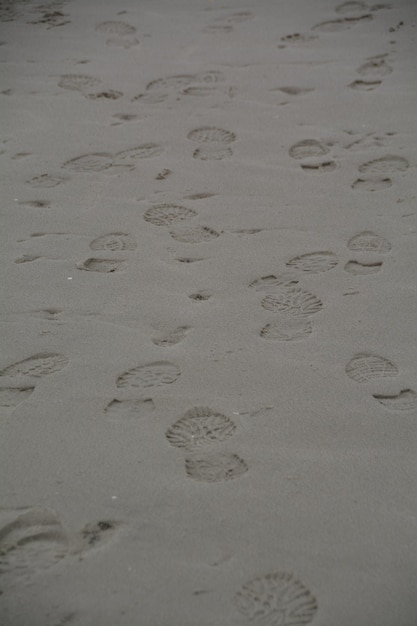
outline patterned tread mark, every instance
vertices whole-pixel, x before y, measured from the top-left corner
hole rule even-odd
[[[166,435],[169,442],[172,446],[190,450],[201,447],[224,441],[233,435],[236,427],[232,420],[226,416],[207,407],[194,407],[185,413],[183,417],[176,422],[167,430]]]
[[[230,144],[236,140],[236,136],[233,132],[218,128],[214,127],[203,127],[192,130],[188,133],[187,138],[194,142],[201,143],[212,143],[210,142],[225,144]]]
[[[107,169],[113,164],[113,158],[111,154],[107,153],[93,153],[80,156],[65,162],[62,166],[74,171],[81,172],[88,172],[92,171],[97,172]]]
[[[349,273],[355,275],[365,275],[374,274],[380,271],[382,267],[382,262],[363,263],[353,260],[346,262],[344,270]]]
[[[213,144],[204,145],[196,149],[193,154],[193,158],[206,161],[207,160],[222,160],[231,157],[233,153],[230,147],[222,144]]]
[[[115,418],[116,420],[133,417],[137,418],[147,414],[154,409],[154,401],[150,398],[145,398],[141,399],[132,399],[122,400],[114,399],[108,404],[103,412],[111,418]]]
[[[0,407],[9,408],[13,408],[17,407],[20,403],[29,398],[33,392],[36,387],[24,387],[20,388],[0,388]]]
[[[361,91],[371,91],[375,89],[381,85],[382,81],[377,80],[371,81],[356,80],[349,84],[350,88]]]
[[[172,384],[179,378],[181,371],[177,365],[168,361],[158,361],[133,368],[124,372],[117,378],[116,382],[117,388],[131,388],[143,390],[153,387],[159,387],[168,384]]]
[[[47,189],[55,187],[67,181],[67,177],[48,175],[50,174],[43,174],[38,176],[34,177],[27,182],[36,188],[47,188]]]
[[[289,260],[286,265],[305,272],[318,273],[328,271],[334,269],[338,264],[338,257],[332,252],[321,251],[317,252],[309,253],[295,257]]]
[[[337,163],[333,160],[322,162],[321,163],[301,164],[300,165],[303,170],[308,172],[323,173],[331,172],[337,169]]]
[[[328,153],[329,149],[324,145],[318,141],[313,139],[307,139],[298,142],[292,145],[289,150],[289,154],[292,158],[297,159],[302,159],[310,157],[317,157],[322,156]]]
[[[360,191],[366,191],[370,192],[381,191],[390,188],[393,184],[391,179],[388,177],[384,178],[359,178],[351,185],[352,189]]]
[[[387,358],[367,353],[359,354],[350,360],[345,369],[347,375],[353,380],[360,383],[370,381],[374,379],[379,379],[387,377],[394,377],[398,375],[399,371],[397,366],[389,360]]]
[[[152,338],[152,342],[156,345],[160,347],[169,347],[177,344],[184,340],[186,333],[189,328],[188,326],[181,326],[167,332],[160,337],[156,338]]]
[[[60,77],[58,84],[61,88],[69,90],[82,91],[91,89],[98,86],[102,81],[90,75],[74,74],[65,74]]]
[[[143,216],[146,221],[158,226],[169,226],[172,224],[178,223],[196,216],[198,212],[180,205],[168,204],[159,204],[161,205],[156,205],[148,209]]]
[[[126,262],[122,260],[90,258],[85,261],[77,265],[77,269],[95,272],[104,273],[112,273],[123,270],[126,266]]]
[[[366,162],[359,167],[359,172],[369,174],[388,174],[398,172],[403,172],[407,170],[409,166],[408,160],[400,156],[386,155],[386,156]]]
[[[268,295],[262,300],[262,307],[269,311],[286,313],[294,317],[305,317],[317,313],[322,309],[323,305],[322,301],[317,297],[309,292],[299,288],[296,287],[283,290],[280,294]]]
[[[366,14],[361,16],[355,17],[348,17],[335,20],[331,20],[320,23],[313,27],[313,30],[317,30],[319,32],[340,32],[349,28],[361,22],[371,21],[374,17],[370,14]]]
[[[392,72],[392,68],[387,64],[383,58],[378,57],[369,60],[369,61],[363,64],[356,70],[359,74],[363,76],[380,77],[388,75]]]
[[[20,514],[11,522],[0,528],[0,569],[2,573],[3,590],[28,583],[34,577],[41,574],[56,564],[67,555],[68,547],[68,538],[58,518],[53,512],[46,509],[32,509]]]
[[[236,454],[225,453],[221,454],[217,453],[208,455],[186,458],[185,463],[185,469],[188,476],[197,481],[210,483],[221,482],[237,478],[248,471],[248,467],[245,461]]]
[[[270,626],[302,626],[311,622],[316,614],[318,607],[316,599],[308,589],[292,573],[282,572],[275,572],[254,579],[243,585],[234,598],[234,603],[238,610],[251,621]]]
[[[337,13],[345,14],[352,13],[358,11],[362,11],[366,10],[366,5],[364,2],[352,0],[353,1],[348,1],[343,3],[339,5],[335,9]]]
[[[195,244],[213,241],[220,236],[220,233],[206,226],[197,226],[193,227],[178,227],[169,231],[172,238],[183,243]]]
[[[277,276],[275,275],[269,275],[261,277],[252,281],[249,285],[249,287],[253,288],[257,291],[273,291],[277,289],[284,288],[292,287],[298,284],[299,280],[295,277],[288,273],[288,274],[283,273]]]
[[[122,524],[119,522],[108,520],[103,520],[101,521],[88,523],[78,534],[75,539],[72,551],[76,554],[88,552],[94,550],[99,549],[108,544]]]
[[[136,33],[136,28],[124,22],[120,21],[106,21],[96,25],[96,31],[103,32],[103,33],[121,35],[131,35]]]
[[[4,370],[0,371],[0,376],[15,377],[19,375],[37,377],[41,377],[58,372],[68,365],[69,360],[65,355],[56,353],[39,353],[7,367]]]
[[[156,157],[160,155],[164,152],[164,148],[157,144],[152,143],[148,143],[139,146],[135,148],[122,151],[116,154],[115,159],[115,165],[123,165],[133,167],[135,168],[136,160],[141,159],[146,159]]]
[[[391,249],[391,245],[389,241],[383,237],[382,237],[371,231],[362,231],[348,240],[347,247],[353,251],[375,252],[382,254],[388,253]]]
[[[134,238],[128,234],[124,233],[111,233],[99,237],[90,242],[90,249],[95,250],[107,250],[112,251],[127,250],[131,251],[137,249],[137,244]]]
[[[282,316],[282,318],[275,322],[265,325],[261,330],[259,335],[265,339],[280,341],[292,341],[304,339],[312,333],[312,326],[310,321],[305,319],[288,319],[287,316]]]
[[[415,410],[417,407],[417,393],[410,389],[404,389],[399,394],[391,396],[381,395],[373,395],[374,398],[381,404],[387,408],[393,410],[407,411],[408,410]]]

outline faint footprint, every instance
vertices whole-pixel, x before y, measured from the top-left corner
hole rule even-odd
[[[283,341],[292,341],[304,339],[312,333],[312,327],[311,322],[307,319],[288,318],[287,316],[281,316],[279,320],[265,325],[260,332],[261,337],[268,340]]]
[[[114,165],[127,167],[131,169],[134,169],[138,160],[151,158],[159,156],[164,152],[164,148],[157,144],[151,143],[147,143],[134,148],[122,151],[116,154],[114,158]]]
[[[268,295],[262,300],[262,307],[269,311],[285,313],[295,318],[307,317],[318,312],[322,309],[323,305],[322,301],[316,296],[307,291],[297,287],[293,287],[284,290],[278,294]]]
[[[68,180],[66,177],[49,175],[50,174],[42,174],[31,179],[26,182],[36,188],[52,188],[64,183]]]
[[[192,74],[186,74],[184,75],[174,75],[163,78],[156,79],[147,84],[146,90],[166,90],[164,89],[172,90],[176,90],[185,87],[191,83],[195,82],[196,77]]]
[[[101,80],[89,75],[73,74],[66,74],[61,76],[58,85],[64,89],[83,92],[89,90],[98,86],[101,82]]]
[[[381,254],[387,254],[391,249],[391,243],[386,239],[378,235],[371,231],[363,231],[349,239],[347,246],[351,251],[370,252],[375,252]]]
[[[278,48],[285,48],[287,44],[294,45],[310,43],[316,39],[317,39],[317,36],[303,33],[295,33],[281,37],[281,44],[278,44]]]
[[[362,16],[352,17],[348,17],[340,19],[335,20],[331,20],[320,23],[314,26],[312,30],[316,30],[320,32],[330,33],[335,32],[340,32],[346,30],[355,25],[361,22],[371,21],[374,17],[370,14],[360,15]]]
[[[382,77],[387,75],[391,73],[392,69],[386,62],[383,58],[378,56],[372,58],[368,61],[360,66],[356,71],[363,76],[378,77]]]
[[[237,478],[248,471],[248,467],[245,461],[236,454],[224,453],[215,453],[217,454],[197,455],[185,459],[185,468],[187,475],[197,481],[210,483],[221,482]]]
[[[126,267],[126,263],[124,260],[102,259],[94,258],[90,258],[85,261],[77,264],[77,269],[96,272],[103,273],[112,273],[124,270]]]
[[[304,254],[291,259],[285,264],[288,266],[304,272],[315,273],[325,272],[333,269],[337,266],[339,262],[337,257],[334,253],[326,251],[321,252],[316,252]]]
[[[187,137],[192,141],[199,143],[211,143],[211,142],[223,144],[229,144],[235,141],[236,137],[235,133],[220,128],[212,127],[203,127],[192,130],[188,133]]]
[[[131,35],[136,33],[136,28],[129,24],[125,22],[119,21],[105,21],[107,22],[102,22],[96,25],[96,31],[102,32],[108,34],[114,34],[123,36],[126,35]]]
[[[383,178],[376,177],[372,178],[360,178],[355,181],[351,186],[352,189],[360,191],[366,191],[370,192],[381,191],[387,189],[393,185],[392,181],[389,177]]]
[[[109,520],[103,520],[101,521],[88,523],[73,539],[71,552],[75,555],[79,555],[81,557],[90,552],[101,548],[109,543],[122,525],[120,522]]]
[[[166,178],[172,174],[172,171],[169,169],[164,169],[160,172],[159,172],[155,178],[155,180],[166,180]]]
[[[122,400],[114,399],[108,404],[104,410],[104,413],[108,416],[118,421],[121,419],[132,418],[130,417],[136,418],[149,415],[155,408],[153,400],[149,398],[131,399]]]
[[[329,161],[313,163],[301,163],[300,165],[303,170],[308,172],[317,173],[326,173],[331,172],[337,169],[337,163],[333,160],[329,160]]]
[[[177,344],[181,342],[185,339],[186,333],[189,328],[188,326],[179,326],[162,334],[161,336],[156,338],[152,338],[152,342],[156,345],[160,347],[169,347]]]
[[[211,294],[207,291],[200,291],[190,294],[188,297],[193,300],[199,302],[203,301],[207,301],[211,296]]]
[[[111,233],[99,237],[90,242],[90,249],[95,250],[107,250],[112,251],[127,250],[131,251],[137,249],[137,244],[135,240],[131,235],[124,233]]]
[[[353,1],[348,1],[341,4],[336,7],[335,11],[338,13],[345,14],[357,12],[366,10],[368,8],[364,2],[351,0]]]
[[[224,441],[233,435],[236,427],[232,420],[226,416],[207,407],[194,407],[185,413],[183,417],[173,424],[166,432],[166,436],[170,444],[176,447],[192,450],[199,447],[203,447]]]
[[[220,236],[220,233],[206,226],[201,226],[187,227],[178,227],[169,231],[172,238],[180,242],[194,244],[203,243],[212,241]]]
[[[144,391],[153,387],[159,387],[168,384],[174,383],[179,377],[181,372],[178,366],[168,361],[159,361],[136,367],[120,374],[116,381],[117,388],[132,388]]]
[[[289,150],[289,155],[293,158],[298,160],[311,157],[319,157],[324,155],[329,152],[329,148],[320,142],[314,139],[307,139],[298,142],[292,145]]]
[[[299,283],[299,279],[289,273],[284,273],[277,276],[275,275],[269,275],[261,277],[252,281],[249,285],[249,287],[253,288],[257,291],[265,291],[269,292],[271,291],[282,290],[282,288],[289,288],[293,287]]]
[[[357,355],[349,361],[345,369],[347,375],[356,382],[368,382],[374,379],[379,379],[387,377],[394,377],[398,375],[399,371],[396,365],[386,358],[380,356],[367,353],[363,353]]]
[[[254,579],[244,584],[234,597],[234,603],[238,610],[251,622],[274,626],[302,626],[311,622],[316,614],[318,607],[316,599],[310,591],[292,573],[282,572],[275,572]]]
[[[231,157],[233,153],[231,148],[222,144],[213,144],[206,144],[196,149],[193,153],[193,158],[206,161],[207,160],[222,160]]]
[[[366,275],[378,273],[381,269],[383,264],[382,262],[377,262],[367,263],[351,260],[345,264],[344,269],[347,272],[354,275]]]
[[[111,154],[107,153],[93,153],[80,156],[65,162],[62,166],[77,172],[97,172],[102,171],[111,167],[113,163],[113,158]]]
[[[14,388],[10,387],[8,388],[0,388],[0,407],[9,409],[13,409],[17,407],[20,403],[24,401],[30,397],[35,389],[35,387],[28,387]]]
[[[371,174],[394,174],[397,172],[404,172],[409,168],[409,164],[408,160],[400,156],[386,155],[386,156],[363,163],[358,169],[360,173]]]
[[[69,360],[64,354],[50,353],[39,353],[21,361],[11,365],[0,371],[0,376],[15,377],[22,375],[23,376],[41,377],[58,372],[68,365]]]
[[[399,411],[415,410],[417,407],[417,393],[410,389],[403,389],[399,394],[391,396],[381,395],[372,395],[380,404],[391,410],[401,410]]]
[[[147,210],[144,215],[144,220],[158,226],[169,226],[197,216],[197,211],[179,205],[169,204],[160,204],[152,207]]]

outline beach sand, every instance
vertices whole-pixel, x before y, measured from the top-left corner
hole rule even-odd
[[[386,4],[329,0],[148,0],[117,2],[77,0],[43,4],[21,1],[0,3],[2,70],[2,276],[0,388],[1,419],[0,612],[2,626],[300,626],[413,626],[416,622],[416,287],[415,283],[416,201],[416,8],[412,0],[393,0]]]

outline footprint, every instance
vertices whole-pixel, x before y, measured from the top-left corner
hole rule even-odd
[[[310,335],[312,331],[312,326],[310,321],[306,319],[290,319],[286,316],[282,316],[278,321],[265,325],[260,332],[260,336],[265,339],[280,341],[291,341],[304,339]]]
[[[123,36],[126,35],[131,35],[136,33],[136,28],[131,25],[121,21],[105,21],[107,22],[102,22],[96,25],[96,31],[101,32],[108,34],[114,34]]]
[[[61,76],[58,83],[59,87],[69,90],[78,91],[82,92],[97,87],[101,82],[101,80],[89,75],[75,74],[66,74]]]
[[[307,317],[318,312],[322,309],[323,305],[322,301],[317,297],[309,292],[297,287],[293,287],[283,290],[280,294],[268,295],[262,300],[262,307],[269,311],[286,313],[294,318]]]
[[[194,217],[197,215],[197,211],[179,205],[169,204],[159,204],[161,205],[156,205],[150,208],[145,212],[144,217],[145,221],[149,222],[157,226],[170,226],[171,224],[175,224]]]
[[[294,33],[292,34],[281,37],[281,42],[284,43],[277,46],[280,48],[284,48],[287,46],[285,44],[300,44],[309,43],[318,38],[314,35],[298,33]]]
[[[36,188],[52,188],[64,183],[68,180],[66,177],[58,176],[54,176],[46,174],[42,174],[33,178],[26,182]]]
[[[314,139],[307,139],[298,142],[292,145],[289,150],[289,156],[297,160],[312,157],[319,157],[324,155],[328,153],[329,149],[324,145],[320,142]]]
[[[273,291],[279,289],[285,288],[292,287],[298,284],[300,280],[288,273],[284,273],[277,276],[275,275],[269,275],[261,277],[252,281],[249,285],[249,287],[253,288],[257,291]]]
[[[88,94],[88,98],[92,100],[103,99],[105,99],[116,100],[120,98],[124,95],[123,92],[118,91],[110,89],[109,90],[95,93]]]
[[[69,360],[64,354],[50,353],[38,353],[24,360],[11,365],[0,371],[0,376],[15,377],[22,375],[24,376],[41,377],[58,372],[68,365]]]
[[[236,427],[232,420],[226,416],[207,407],[194,407],[185,413],[185,415],[171,426],[166,433],[166,437],[172,446],[191,450],[224,441],[233,435]]]
[[[316,599],[306,586],[296,578],[294,574],[285,572],[275,572],[254,579],[244,584],[234,597],[234,603],[237,608],[249,621],[266,625],[302,626],[311,622],[316,614],[318,607]]]
[[[72,554],[78,554],[81,556],[94,550],[100,549],[108,544],[113,538],[115,534],[120,528],[122,524],[119,522],[108,520],[88,523],[75,537],[73,541]]]
[[[374,57],[367,62],[363,64],[356,70],[359,74],[363,76],[380,77],[386,76],[392,72],[392,68],[387,64],[383,58],[379,57]]]
[[[132,399],[122,400],[114,399],[108,404],[104,410],[104,413],[110,417],[118,420],[131,417],[138,418],[148,414],[155,409],[152,398],[144,398],[142,399]]]
[[[323,252],[316,252],[300,255],[289,260],[286,264],[288,266],[304,272],[315,273],[325,272],[334,269],[339,263],[337,256],[331,252],[325,251]]]
[[[393,185],[391,178],[379,178],[375,177],[366,179],[362,178],[356,180],[351,186],[352,189],[362,191],[367,191],[371,192],[380,191],[387,189]]]
[[[77,172],[99,172],[111,167],[113,163],[113,158],[111,154],[107,153],[93,153],[80,156],[65,162],[62,166]]]
[[[20,201],[19,200],[18,205],[23,207],[26,208],[50,208],[51,206],[51,202],[46,200],[29,200],[27,201]]]
[[[175,259],[178,262],[188,264],[197,262],[205,260],[204,258],[200,257],[179,257]]]
[[[152,338],[152,342],[156,345],[160,347],[169,347],[177,344],[184,340],[186,333],[189,328],[188,326],[181,326],[165,332],[161,337],[156,338]]]
[[[178,227],[169,231],[172,238],[180,242],[194,244],[203,243],[212,241],[220,236],[220,233],[206,226],[201,226],[187,227]]]
[[[33,255],[31,255],[27,254],[29,255],[24,255],[15,260],[14,263],[19,264],[30,262],[32,262],[43,258],[44,257]]]
[[[147,143],[132,149],[125,150],[117,153],[114,159],[114,165],[119,166],[126,166],[133,170],[136,166],[136,161],[140,159],[146,159],[156,157],[160,155],[164,152],[164,148],[157,144],[151,143]]]
[[[128,234],[124,233],[111,233],[99,237],[90,242],[89,249],[96,250],[107,250],[112,251],[127,250],[131,251],[137,249],[137,244],[134,238]]]
[[[67,555],[69,543],[68,537],[55,513],[47,509],[35,508],[20,514],[12,521],[0,528],[0,570],[2,574],[3,592],[14,587],[19,587],[28,583],[33,578],[43,573],[58,563]]]
[[[359,262],[354,260],[350,260],[344,267],[344,270],[349,273],[355,275],[366,275],[378,273],[382,267],[382,262],[364,263]]]
[[[370,81],[356,80],[351,83],[348,86],[353,89],[361,91],[372,91],[378,87],[382,84],[382,81],[378,80]]]
[[[46,24],[48,29],[55,27],[59,27],[71,23],[71,21],[64,19],[69,16],[59,11],[48,10],[53,7],[53,4],[49,5],[44,5],[37,8],[42,9],[40,10],[47,9],[42,13],[39,18],[35,20],[27,23],[32,24]]]
[[[295,96],[304,95],[313,91],[315,90],[312,88],[304,88],[292,86],[287,86],[289,87],[283,87],[276,89],[271,90],[274,91],[280,91],[286,94],[287,95]],[[293,157],[296,158],[298,157]]]
[[[220,128],[212,127],[203,127],[192,130],[188,133],[187,138],[194,142],[201,143],[210,143],[212,142],[222,144],[229,144],[235,141],[236,137],[235,133]]]
[[[160,172],[159,172],[155,178],[155,180],[166,180],[166,178],[172,174],[172,171],[169,169],[164,169]]]
[[[342,14],[355,13],[353,12],[363,11],[367,9],[366,3],[359,1],[349,1],[341,4],[336,7],[335,11]]]
[[[77,269],[90,271],[104,273],[112,273],[124,270],[126,267],[126,262],[122,260],[90,258],[85,261],[77,264]]]
[[[222,144],[213,144],[204,145],[196,149],[193,154],[193,158],[203,160],[222,160],[231,157],[233,153],[231,148]]]
[[[245,461],[236,454],[224,453],[218,453],[201,456],[195,456],[185,459],[185,469],[188,476],[197,481],[210,483],[227,481],[237,478],[248,471],[248,467]]]
[[[29,398],[35,389],[35,387],[31,387],[13,388],[0,388],[0,407],[11,409],[16,408],[19,404]]]
[[[348,240],[347,246],[351,251],[370,252],[376,252],[380,254],[387,254],[391,249],[391,245],[389,241],[371,231],[362,231]]]
[[[309,163],[299,164],[304,171],[316,173],[325,173],[334,171],[338,167],[336,162],[332,160],[319,163],[315,163],[307,164]]]
[[[199,302],[203,301],[207,301],[211,296],[212,295],[208,292],[204,291],[200,291],[189,295],[188,297],[193,300]]]
[[[415,410],[417,407],[417,393],[410,389],[404,389],[399,394],[391,396],[379,395],[373,395],[374,398],[381,404],[387,408],[393,410],[402,410],[400,411]]]
[[[372,160],[363,164],[358,168],[360,173],[371,174],[392,174],[398,172],[404,172],[409,168],[409,164],[408,160],[402,157],[391,155],[385,155],[387,156]]]
[[[396,365],[386,358],[376,355],[365,353],[359,354],[350,360],[345,369],[347,375],[356,382],[367,382],[375,379],[379,379],[387,377],[394,377],[398,375],[399,371]]]
[[[195,75],[191,74],[186,74],[184,75],[174,75],[163,78],[156,79],[147,84],[146,90],[162,90],[166,89],[171,90],[176,90],[187,86],[196,81]]]
[[[148,94],[139,94],[131,99],[132,102],[139,101],[143,103],[150,104],[157,104],[161,103],[165,101],[169,98],[169,93],[160,93],[158,92],[154,93],[152,92]]]
[[[153,387],[159,387],[168,384],[174,383],[179,377],[181,372],[178,366],[168,361],[159,361],[136,367],[120,374],[116,381],[117,388],[130,388],[144,390]]]
[[[340,32],[346,30],[360,22],[372,21],[373,17],[371,14],[366,14],[361,16],[355,17],[348,17],[340,19],[327,21],[318,24],[314,26],[312,30],[316,30],[320,32],[329,32],[327,33],[336,32]]]

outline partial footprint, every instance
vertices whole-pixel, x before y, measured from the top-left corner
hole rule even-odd
[[[121,523],[111,520],[103,520],[101,521],[88,523],[74,538],[71,552],[73,554],[77,554],[81,557],[87,553],[101,548],[109,543],[122,525]]]
[[[393,174],[397,172],[404,172],[409,168],[409,164],[408,160],[400,156],[386,155],[386,156],[363,163],[359,168],[359,173],[372,174]]]
[[[225,130],[220,128],[212,127],[202,127],[193,130],[188,133],[187,137],[192,141],[199,143],[211,143],[211,142],[223,144],[230,144],[236,140],[236,136],[233,132]]]
[[[346,366],[345,370],[347,375],[353,380],[360,383],[364,382],[368,382],[374,379],[379,379],[387,377],[396,377],[399,372],[398,367],[387,358],[367,353],[362,353],[352,358]]]
[[[167,90],[176,90],[185,87],[191,83],[195,82],[195,75],[191,74],[187,74],[183,75],[174,75],[163,78],[156,79],[146,85],[146,90],[156,90],[160,91]]]
[[[109,417],[118,421],[122,419],[131,418],[138,418],[149,415],[154,409],[154,401],[150,398],[144,398],[142,399],[131,399],[123,400],[113,399],[104,410],[104,413]]]
[[[209,160],[222,160],[226,158],[230,158],[233,154],[232,149],[228,146],[226,146],[220,143],[216,144],[212,143],[213,144],[206,144],[196,149],[193,153],[193,158],[206,161]]]
[[[180,242],[194,244],[203,243],[212,241],[220,236],[220,233],[206,226],[201,226],[187,227],[178,227],[169,231],[172,238]]]
[[[66,74],[61,76],[58,85],[64,89],[83,92],[89,90],[98,86],[101,82],[101,80],[89,75],[73,74]]]
[[[337,169],[337,163],[333,160],[329,160],[329,161],[309,163],[304,163],[300,164],[301,168],[306,172],[319,173],[326,173],[331,172]]]
[[[261,337],[268,340],[283,341],[294,341],[304,339],[312,333],[312,323],[307,319],[299,319],[289,318],[286,316],[281,316],[279,320],[265,325],[260,332]]]
[[[217,443],[224,441],[233,435],[236,427],[232,420],[226,416],[207,407],[195,407],[185,413],[185,415],[171,426],[166,433],[166,437],[171,445],[189,450]]]
[[[62,166],[77,172],[99,172],[111,167],[113,163],[113,156],[109,153],[92,153],[77,157],[65,162]]]
[[[248,467],[245,461],[236,454],[224,453],[202,455],[196,455],[185,460],[185,468],[187,475],[197,481],[210,483],[221,482],[237,478],[248,471]]]
[[[298,142],[292,145],[289,150],[289,155],[293,158],[298,160],[311,157],[319,157],[324,155],[329,152],[329,148],[318,141],[314,139],[307,139]]]
[[[297,287],[293,287],[284,290],[278,294],[268,295],[262,300],[262,307],[269,311],[285,313],[295,318],[307,317],[318,312],[322,309],[323,305],[322,301],[316,296],[307,291]]]
[[[139,146],[135,148],[122,151],[116,154],[114,158],[114,165],[127,167],[131,169],[134,169],[138,160],[151,158],[159,156],[164,152],[164,148],[158,144],[148,143]]]
[[[169,226],[197,216],[197,211],[179,205],[169,204],[159,204],[161,205],[156,205],[150,208],[145,212],[144,217],[145,221],[149,222],[157,226]]]
[[[124,233],[111,233],[99,237],[90,242],[90,248],[93,250],[107,250],[112,251],[127,250],[131,251],[137,249],[137,244],[135,240],[131,235]]]
[[[314,26],[312,30],[316,30],[320,32],[330,33],[333,32],[340,32],[346,30],[355,25],[361,22],[371,21],[374,17],[370,14],[360,15],[362,16],[352,17],[348,17],[340,19],[335,20],[331,20],[320,23]]]
[[[198,302],[207,301],[212,295],[210,292],[206,291],[201,291],[190,294],[188,297],[193,300]]]
[[[52,188],[64,183],[68,180],[66,177],[49,175],[50,174],[42,174],[31,179],[26,182],[36,188]]]
[[[252,281],[249,285],[249,287],[253,288],[257,291],[264,291],[269,292],[278,290],[282,290],[282,288],[286,288],[293,287],[299,283],[298,278],[288,273],[284,273],[277,276],[275,275],[269,275],[261,277]]]
[[[346,262],[344,269],[345,271],[353,275],[368,275],[378,273],[382,268],[383,262],[378,262],[366,263],[353,260]]]
[[[368,8],[364,2],[352,0],[353,1],[348,1],[343,3],[339,5],[335,9],[337,13],[345,14],[364,11]]]
[[[278,44],[278,48],[285,48],[288,44],[292,45],[296,45],[301,44],[310,43],[316,39],[317,39],[317,36],[304,33],[294,33],[289,35],[281,37],[281,44]]]
[[[370,252],[375,252],[381,254],[387,254],[391,249],[391,243],[386,239],[378,235],[371,231],[362,231],[348,240],[347,246],[351,251]]]
[[[0,376],[14,377],[21,376],[43,377],[60,371],[69,364],[69,360],[64,354],[50,353],[38,353],[24,360],[11,365],[0,371]]]
[[[188,326],[181,326],[168,331],[167,331],[159,337],[152,338],[152,342],[156,345],[160,347],[169,347],[177,344],[181,342],[185,339],[186,333],[189,328]]]
[[[35,388],[36,387],[30,387],[14,388],[11,387],[7,388],[0,388],[0,407],[11,409],[15,408],[22,402],[29,398],[32,394]]]
[[[287,261],[286,265],[305,272],[314,273],[319,273],[328,271],[334,269],[338,264],[338,258],[334,253],[326,251],[321,252],[315,252],[302,255],[293,258]]]
[[[359,74],[363,76],[378,77],[382,77],[387,75],[391,73],[393,69],[385,62],[384,58],[378,57],[374,57],[367,62],[363,64],[356,70]]]
[[[393,184],[391,178],[383,178],[375,177],[373,178],[359,178],[351,185],[352,189],[360,191],[370,192],[381,191],[390,188]]]
[[[124,270],[128,264],[123,260],[90,258],[85,261],[77,264],[77,269],[95,272],[104,273],[112,273]]]
[[[378,87],[383,83],[379,80],[367,81],[360,80],[356,80],[351,83],[348,86],[353,89],[360,91],[372,91]]]
[[[292,573],[282,572],[277,572],[256,578],[243,585],[234,598],[234,603],[237,608],[249,621],[270,626],[302,626],[311,622],[316,614],[318,607],[316,599],[310,591]]]
[[[100,92],[88,94],[88,98],[92,100],[103,99],[116,100],[122,97],[123,96],[123,92],[118,91],[110,89],[108,89],[108,90]]]
[[[417,393],[410,389],[404,389],[399,394],[391,396],[381,395],[372,395],[380,404],[391,410],[401,410],[399,411],[415,410],[417,407]]]
[[[131,388],[143,391],[153,387],[158,387],[173,383],[179,378],[181,371],[177,365],[168,361],[159,361],[136,367],[120,374],[116,381],[117,388]]]
[[[96,31],[103,32],[103,33],[120,35],[122,36],[127,35],[131,35],[136,33],[136,28],[131,25],[121,21],[105,21],[107,22],[102,22],[96,25]]]
[[[287,94],[285,95],[295,96],[304,95],[313,91],[314,91],[314,88],[305,88],[293,86],[289,86],[287,87],[283,87],[271,90],[272,91],[282,91],[280,92]]]

